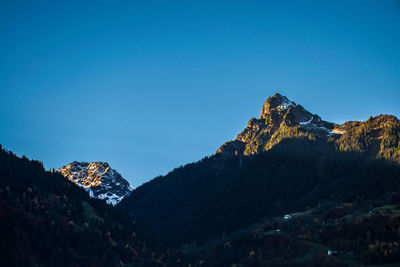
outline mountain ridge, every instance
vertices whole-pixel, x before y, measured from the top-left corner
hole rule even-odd
[[[373,117],[364,122],[356,121],[350,121],[339,124],[322,120],[319,115],[311,113],[295,102],[278,93],[266,100],[262,108],[260,117],[250,119],[246,127],[234,140],[224,143],[216,152],[217,155],[228,156],[239,155],[248,156],[260,153],[268,150],[285,138],[300,138],[304,137],[311,140],[320,139],[325,139],[329,142],[335,143],[339,150],[347,151],[352,148],[360,150],[360,147],[343,145],[345,138],[349,139],[346,133],[350,131],[352,135],[358,135],[359,139],[364,137],[360,136],[360,131],[364,131],[364,135],[376,135],[377,122],[382,124],[378,135],[383,136],[384,131],[398,131],[400,127],[398,118],[392,115],[380,115]],[[393,146],[397,146],[400,150],[400,145],[395,144],[396,140],[386,142]],[[375,156],[385,156],[380,149]],[[365,131],[364,126],[373,125]],[[393,155],[385,155],[388,160]],[[395,158],[400,161],[400,156],[396,155]],[[363,149],[365,149],[370,144],[365,144]]]

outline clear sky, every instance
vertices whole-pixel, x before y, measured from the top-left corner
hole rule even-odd
[[[400,116],[400,1],[222,1],[6,1],[0,1],[0,144],[18,154],[43,161],[46,168],[57,168],[72,161],[107,161],[135,186],[183,164],[198,160],[215,152],[220,145],[236,136],[244,128],[251,117],[259,117],[262,105],[267,97],[278,91],[326,120],[340,123],[349,120],[365,120],[371,115],[386,113]]]

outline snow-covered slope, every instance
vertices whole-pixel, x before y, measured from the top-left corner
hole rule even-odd
[[[82,187],[93,197],[106,200],[108,204],[116,205],[118,203],[132,191],[128,181],[125,180],[117,171],[113,169],[105,162],[77,162],[75,161],[63,167],[62,167],[57,170],[59,172],[65,177],[79,186]]]

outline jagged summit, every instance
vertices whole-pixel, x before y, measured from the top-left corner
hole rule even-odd
[[[313,114],[305,109],[300,105],[297,104],[293,101],[289,100],[286,96],[282,96],[281,94],[277,93],[271,97],[268,97],[262,108],[261,115],[259,119],[268,119],[272,117],[279,117],[283,118],[286,114],[290,114],[285,121],[286,124],[296,124],[305,125],[311,123],[319,123],[322,119],[317,115]]]
[[[115,170],[111,168],[107,162],[79,162],[75,161],[63,167],[62,167],[57,170],[59,172],[65,177],[79,186],[84,188],[92,196],[101,199],[105,199],[110,204],[115,205],[119,202],[132,191],[128,181],[127,181]]]
[[[266,117],[268,113],[275,109],[285,110],[289,108],[289,107],[296,106],[295,102],[291,101],[285,96],[283,96],[278,93],[277,93],[271,97],[268,97],[262,108],[260,119]]]
[[[217,154],[230,155],[240,154],[247,155],[252,155],[269,149],[282,139],[288,137],[303,136],[307,133],[328,137],[337,134],[341,133],[332,131],[336,125],[322,120],[319,116],[308,111],[299,105],[278,93],[268,98],[262,107],[260,119],[253,118],[249,121],[246,128],[237,136],[235,140],[225,143],[217,150]]]

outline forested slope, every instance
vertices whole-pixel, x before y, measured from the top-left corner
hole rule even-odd
[[[60,174],[45,171],[41,162],[29,160],[25,157],[19,158],[12,153],[0,148],[0,261],[3,266],[123,266],[128,263],[137,266],[157,266],[169,263],[176,266],[176,261],[171,258],[171,250],[167,250],[150,230],[99,199],[91,199],[85,191],[66,179]]]

